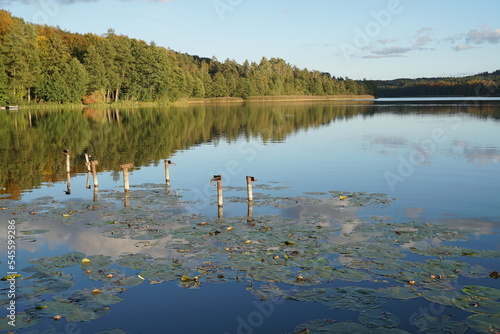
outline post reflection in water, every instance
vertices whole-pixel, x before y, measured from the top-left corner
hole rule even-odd
[[[124,207],[126,208],[130,206],[130,193],[128,192],[124,192]]]
[[[248,212],[247,214],[249,218],[252,218],[253,216],[253,201],[248,201]]]

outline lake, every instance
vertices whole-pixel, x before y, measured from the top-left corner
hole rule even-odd
[[[293,333],[308,329],[310,333],[488,333],[500,331],[500,246],[500,98],[445,98],[441,99],[394,99],[281,103],[216,104],[166,108],[26,110],[0,112],[0,166],[1,276],[17,272],[15,283],[2,282],[0,330],[22,333]],[[223,206],[218,208],[215,174],[222,176]],[[85,152],[96,165],[98,189],[85,163]],[[125,192],[122,165],[129,164],[130,192]],[[253,176],[253,201],[248,201],[246,176]],[[165,159],[174,163],[168,166],[170,181],[166,183]],[[66,149],[71,166],[66,173]],[[15,318],[8,315],[13,303]]]

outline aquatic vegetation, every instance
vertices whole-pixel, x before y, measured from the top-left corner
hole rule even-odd
[[[310,333],[406,333],[397,315],[385,310],[385,306],[393,301],[423,300],[470,313],[468,320],[445,316],[421,315],[413,320],[419,330],[431,333],[445,332],[462,333],[469,327],[480,332],[497,329],[500,310],[500,290],[479,284],[460,286],[462,279],[490,279],[492,270],[469,261],[474,258],[497,258],[499,251],[466,248],[460,244],[468,241],[472,231],[452,228],[440,223],[394,222],[388,217],[372,217],[368,222],[351,216],[327,217],[321,214],[304,212],[295,218],[287,218],[278,214],[218,218],[186,213],[181,196],[166,192],[163,185],[148,184],[130,191],[128,207],[115,204],[123,199],[123,195],[116,192],[103,192],[100,202],[47,203],[47,199],[17,206],[7,202],[1,204],[16,212],[22,235],[50,236],[59,226],[69,226],[100,240],[101,246],[118,241],[120,246],[127,245],[134,251],[122,251],[119,255],[99,254],[101,249],[95,249],[93,254],[76,251],[57,256],[29,258],[30,266],[22,269],[18,279],[19,300],[28,305],[19,316],[28,320],[24,326],[34,326],[44,319],[63,318],[68,322],[90,321],[108,315],[113,305],[123,301],[121,292],[147,284],[174,282],[181,288],[202,289],[205,284],[246,281],[253,282],[252,294],[257,298],[265,300],[283,299],[289,302],[318,303],[328,308],[357,313],[356,321],[313,320],[298,326],[295,331],[308,329]],[[389,204],[395,200],[385,195],[333,191],[312,196],[282,197],[256,194],[254,205],[272,208],[305,208],[319,204],[330,205],[341,211],[361,207]],[[235,202],[245,202],[244,196],[230,198]],[[118,328],[101,333],[119,333]],[[0,321],[0,328],[5,328],[5,318]],[[277,187],[262,185],[262,189]]]

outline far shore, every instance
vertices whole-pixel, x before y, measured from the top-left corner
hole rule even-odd
[[[376,99],[370,95],[337,95],[319,96],[297,95],[281,95],[279,96],[251,96],[246,98],[232,97],[202,98],[187,98],[172,102],[143,102],[129,101],[111,102],[107,103],[103,102],[85,105],[86,104],[35,103],[16,106],[16,109],[46,109],[69,108],[92,108],[96,109],[107,108],[126,108],[149,107],[161,107],[174,106],[179,107],[200,104],[238,104],[260,102],[308,102],[331,101],[368,100]]]
[[[189,104],[204,103],[232,103],[255,102],[293,102],[316,101],[329,101],[352,100],[364,100],[375,99],[375,97],[371,95],[330,95],[320,96],[298,95],[277,95],[275,96],[272,95],[268,96],[250,96],[245,99],[242,98],[232,97],[207,98],[199,99],[192,98],[180,101],[181,103],[184,102]]]

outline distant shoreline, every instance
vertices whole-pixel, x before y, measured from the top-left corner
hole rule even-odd
[[[245,99],[241,98],[233,97],[207,98],[199,99],[188,99],[177,102],[178,103],[198,104],[207,103],[236,103],[259,102],[294,102],[317,101],[330,101],[353,100],[366,100],[375,99],[375,97],[371,95],[330,95],[320,96],[298,95],[271,95],[269,96],[251,96]]]
[[[331,101],[368,100],[376,99],[370,95],[335,95],[319,96],[297,95],[280,95],[278,96],[252,96],[245,99],[237,97],[200,98],[187,98],[172,102],[139,102],[125,101],[106,103],[84,104],[68,103],[70,104],[58,103],[36,103],[24,105],[19,105],[18,109],[45,109],[68,108],[92,108],[96,109],[109,108],[128,108],[151,107],[167,107],[171,106],[178,107],[194,105],[211,104],[236,104],[262,102],[308,102]]]

